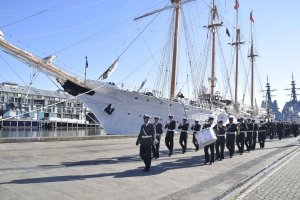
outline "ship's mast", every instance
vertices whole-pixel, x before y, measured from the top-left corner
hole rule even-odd
[[[171,0],[172,3],[175,4],[175,29],[174,33],[173,50],[172,67],[171,81],[170,98],[171,99],[175,99],[176,81],[177,56],[178,44],[178,40],[179,22],[179,16],[180,8],[179,4],[180,0]]]
[[[296,88],[296,84],[295,82],[293,72],[292,75],[291,88],[287,89],[284,90],[290,90],[291,92],[291,102],[295,103],[296,101],[297,103],[297,99],[298,93],[297,95],[297,90],[299,90],[300,88]]]
[[[238,70],[239,58],[238,60],[239,46],[242,44],[244,44],[244,42],[241,42],[240,39],[240,30],[238,24],[238,14],[239,4],[238,0],[236,0],[235,3],[234,9],[236,10],[236,40],[233,44],[232,42],[231,45],[235,46],[236,56],[236,62],[235,79],[235,102],[236,110],[238,107]]]
[[[211,11],[212,15],[211,24],[206,27],[209,28],[210,28],[212,33],[212,60],[211,77],[211,89],[210,91],[212,97],[214,95],[215,79],[215,44],[217,28],[220,26],[222,26],[222,23],[216,23],[217,9],[216,5],[214,0],[212,2],[212,7]]]
[[[173,49],[172,61],[171,80],[170,95],[170,99],[175,99],[176,97],[175,93],[176,89],[176,82],[177,62],[178,45],[179,29],[179,23],[180,9],[181,5],[194,1],[196,0],[171,0],[172,5],[171,6],[167,6],[163,8],[150,12],[139,17],[136,17],[135,20],[136,20],[155,14],[163,11],[168,9],[175,8],[175,15],[174,22],[175,28],[174,32]]]
[[[253,31],[254,21],[252,17],[252,11],[250,14],[251,31],[251,44],[250,55],[248,57],[250,58],[251,64],[251,108],[254,109],[254,65],[255,57],[259,55],[254,54],[254,48]]]

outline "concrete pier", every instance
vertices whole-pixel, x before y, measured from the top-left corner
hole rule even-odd
[[[234,192],[240,189],[246,184],[257,178],[261,180],[264,174],[288,157],[299,153],[299,142],[297,138],[287,138],[280,141],[276,139],[272,140],[267,139],[265,149],[260,149],[241,155],[235,154],[232,159],[227,155],[223,161],[217,161],[212,165],[204,165],[203,148],[195,153],[189,134],[188,143],[188,150],[186,154],[182,154],[178,141],[178,134],[175,138],[175,153],[173,157],[168,157],[163,137],[161,148],[161,158],[152,162],[151,172],[146,173],[142,172],[143,164],[138,155],[139,147],[135,145],[136,138],[108,138],[99,140],[17,143],[0,143],[0,200],[13,199],[62,199],[66,200],[99,199],[123,199],[137,199],[222,199],[228,194],[230,198],[236,198]],[[288,176],[294,176],[299,178],[300,174],[288,173]],[[290,161],[295,165],[299,165],[299,162]],[[264,194],[269,196],[274,194]],[[297,196],[297,192],[293,196]]]

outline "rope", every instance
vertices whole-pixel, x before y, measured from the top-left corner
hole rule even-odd
[[[0,27],[0,29],[2,29],[15,24],[18,23],[19,23],[26,20],[41,14],[52,10],[52,9],[57,7],[61,5],[66,3],[67,2],[71,0],[67,0],[63,2],[55,5],[51,7],[40,11],[31,15],[18,20],[12,22],[7,24]]]

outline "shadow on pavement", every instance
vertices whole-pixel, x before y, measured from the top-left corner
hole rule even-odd
[[[203,166],[203,156],[193,156],[195,157],[191,157],[179,159],[172,162],[164,162],[152,167],[150,172],[142,172],[143,167],[128,170],[120,172],[106,173],[97,174],[77,175],[55,176],[44,177],[36,178],[31,178],[15,180],[8,182],[6,182],[0,183],[0,185],[7,184],[30,184],[39,183],[60,182],[75,181],[88,179],[95,178],[106,177],[111,176],[115,178],[137,177],[142,176],[151,176],[163,173],[169,170],[196,167]],[[142,166],[143,165],[143,161],[140,161]]]

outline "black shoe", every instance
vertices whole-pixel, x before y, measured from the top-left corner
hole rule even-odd
[[[219,158],[219,161],[222,161],[222,158]]]
[[[211,161],[210,164],[211,165],[215,162],[213,161]]]
[[[144,172],[149,172],[150,171],[150,167],[145,167],[143,171]]]

